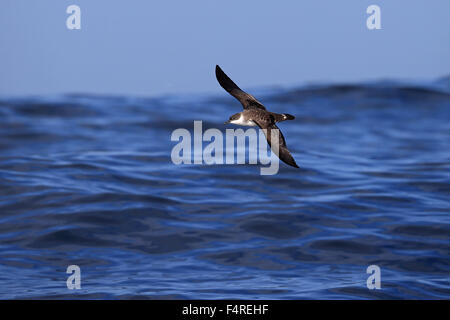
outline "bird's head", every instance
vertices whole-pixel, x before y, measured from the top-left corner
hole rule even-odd
[[[241,114],[242,113],[237,113],[235,114],[231,116],[230,116],[229,120],[224,123],[225,124],[231,123],[235,123],[238,122],[239,118],[240,120]]]

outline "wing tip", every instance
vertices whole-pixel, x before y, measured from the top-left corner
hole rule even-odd
[[[286,149],[285,149],[280,152],[280,157],[279,157],[282,161],[291,166],[296,168],[300,168],[297,164],[295,160],[288,150]]]
[[[217,77],[221,76],[224,72],[223,71],[218,64],[217,66],[216,64],[215,71],[216,77]]]
[[[215,74],[216,74],[216,78],[222,88],[224,88],[227,92],[231,94],[231,91],[234,90],[241,90],[225,73],[220,67],[219,65],[216,65]]]
[[[295,168],[300,168],[296,163],[294,159],[293,158],[289,160],[292,160],[288,162],[283,160],[285,163]]]
[[[219,65],[216,65],[215,70],[216,79],[218,80],[221,85],[221,82],[223,78],[224,73],[222,69],[221,69]]]

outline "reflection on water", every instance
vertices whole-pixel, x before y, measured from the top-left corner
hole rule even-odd
[[[171,132],[177,128],[193,129],[193,120],[204,120],[204,128],[215,127],[224,130],[223,121],[241,108],[230,96],[174,96],[144,99],[140,98],[78,95],[0,100],[0,298],[190,298],[209,299],[232,298],[264,299],[331,298],[450,298],[450,87],[446,78],[432,84],[414,85],[383,82],[367,85],[317,86],[255,93],[271,110],[295,114],[296,120],[280,124],[289,146],[301,169],[295,169],[282,164],[276,176],[260,176],[258,165],[172,165],[169,152],[176,143],[170,141]],[[80,265],[82,272],[82,289],[75,292],[66,289],[66,267],[72,264]],[[373,263],[381,267],[383,289],[375,291],[366,289],[366,268]]]

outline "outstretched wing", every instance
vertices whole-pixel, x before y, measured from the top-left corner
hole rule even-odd
[[[268,143],[274,153],[285,163],[294,167],[299,168],[291,154],[287,148],[286,144],[285,139],[280,129],[272,122],[272,123],[257,121],[253,120],[263,131],[266,137]],[[277,129],[278,133],[278,141],[272,141],[272,131]],[[276,133],[274,131],[273,136],[276,137]],[[278,149],[277,147],[278,144]]]
[[[251,95],[245,92],[238,87],[223,71],[217,64],[215,72],[217,80],[222,87],[242,104],[244,109],[251,109],[256,108],[266,110],[266,108],[257,100]]]

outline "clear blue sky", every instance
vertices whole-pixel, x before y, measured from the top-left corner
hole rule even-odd
[[[148,96],[170,93],[220,92],[214,76],[214,65],[219,64],[244,88],[275,85],[292,86],[309,82],[352,81],[391,78],[419,80],[436,78],[450,73],[450,0],[303,0],[283,1],[241,0],[181,0],[177,1],[121,0],[0,0],[0,95],[55,94],[73,92],[108,94],[134,94]],[[366,27],[366,9],[371,3],[381,6],[382,30],[369,31]],[[82,30],[68,30],[66,26],[66,7],[72,4],[80,5],[82,13]]]

